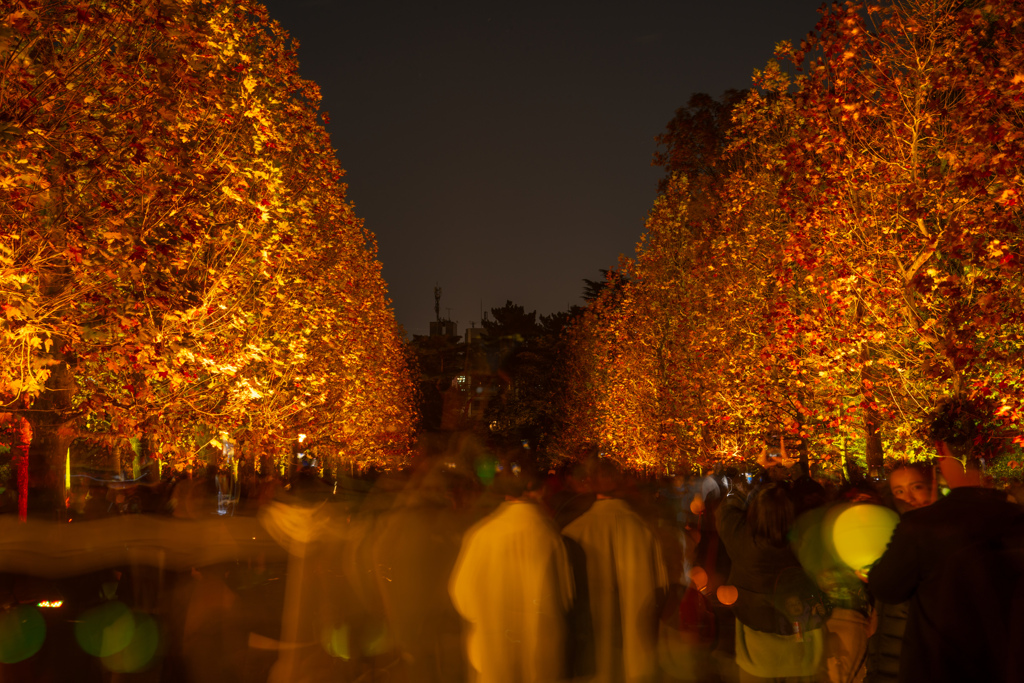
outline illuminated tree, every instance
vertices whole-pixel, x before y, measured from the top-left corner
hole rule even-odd
[[[680,417],[695,415],[704,393],[690,371],[695,312],[685,294],[694,281],[692,269],[695,258],[691,252],[697,241],[690,238],[685,222],[688,198],[685,180],[671,179],[649,215],[646,234],[635,260],[623,260],[609,285],[602,288],[569,332],[569,385],[564,399],[569,423],[562,448],[571,452],[590,442],[635,466],[648,468],[677,459],[680,448],[692,448],[699,436],[689,433]]]
[[[799,50],[787,53],[794,64],[813,54],[807,77],[798,78],[796,104],[803,122],[787,147],[781,197],[793,224],[787,237],[788,277],[814,283],[824,294],[808,330],[824,342],[812,358],[821,381],[858,389],[866,428],[869,464],[880,465],[883,430],[894,447],[911,448],[911,433],[920,418],[942,395],[962,393],[980,385],[1001,395],[1006,411],[1019,415],[1020,397],[1011,385],[1019,381],[1020,335],[1020,234],[1017,201],[1021,156],[1021,8],[1014,2],[993,3],[982,9],[942,0],[925,0],[882,7],[836,6]]]
[[[299,77],[293,47],[262,6],[251,2],[209,3],[188,0],[130,1],[101,3],[27,2],[5,12],[0,50],[5,76],[0,86],[0,117],[6,142],[0,149],[0,293],[5,314],[0,391],[11,410],[48,411],[48,431],[61,435],[48,453],[57,456],[79,430],[143,436],[175,457],[195,455],[194,425],[227,431],[257,451],[278,450],[299,431],[336,444],[346,456],[377,459],[400,456],[410,437],[412,392],[401,342],[388,305],[373,240],[347,203],[342,175],[318,115],[319,90]]]
[[[943,396],[977,392],[993,401],[1000,416],[1021,431],[1024,352],[1019,198],[1024,139],[1019,109],[1024,98],[1024,21],[1019,3],[1004,1],[977,7],[944,0],[869,5],[833,5],[798,51],[781,43],[778,56],[801,74],[791,78],[777,62],[756,73],[752,90],[733,106],[729,126],[724,125],[722,104],[698,97],[670,123],[659,158],[668,171],[635,261],[623,264],[631,284],[615,297],[597,297],[572,333],[574,385],[570,395],[580,439],[592,438],[639,461],[662,462],[678,447],[716,458],[772,431],[790,432],[820,453],[844,451],[843,443],[862,444],[870,466],[878,467],[885,448],[908,454],[925,447],[914,433],[923,415]]]
[[[782,183],[787,166],[787,150],[806,123],[790,90],[790,78],[774,63],[754,74],[752,91],[735,107],[727,155],[732,167],[725,181],[721,238],[715,242],[713,259],[722,270],[731,271],[738,286],[730,288],[725,298],[751,346],[752,354],[730,373],[733,402],[746,395],[744,422],[748,430],[765,435],[783,434],[799,438],[802,447],[814,439],[819,449],[834,435],[850,388],[821,380],[813,360],[824,342],[815,322],[822,313],[824,294],[810,271],[803,270],[806,264],[801,251],[792,249],[793,221]],[[801,456],[806,466],[806,452],[801,447]]]

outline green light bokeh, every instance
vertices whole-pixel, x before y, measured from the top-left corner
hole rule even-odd
[[[493,457],[489,455],[484,455],[477,459],[475,463],[475,472],[479,480],[483,485],[487,486],[491,485],[496,476],[497,468],[497,460]]]
[[[135,618],[127,606],[117,600],[102,604],[89,610],[81,616],[79,622],[75,624],[75,637],[81,648],[87,653],[97,657],[108,657],[126,648],[133,639],[135,628]]]
[[[110,671],[120,673],[129,673],[141,671],[152,661],[158,650],[160,640],[159,635],[159,627],[155,619],[148,614],[140,613],[134,613],[134,630],[132,638],[125,648],[111,655],[102,658],[103,665]]]
[[[12,664],[25,660],[37,653],[42,646],[46,635],[46,626],[43,617],[34,606],[26,605],[20,605],[11,609],[0,612],[0,663],[7,664]]]

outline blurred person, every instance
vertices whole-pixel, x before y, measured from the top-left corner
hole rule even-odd
[[[961,400],[951,400],[940,405],[930,419],[929,435],[937,445],[940,470],[952,491],[929,506],[910,510],[903,515],[883,556],[869,569],[868,580],[869,589],[878,600],[893,604],[910,601],[897,676],[900,682],[1024,681],[1020,649],[1022,641],[1021,539],[1024,534],[1024,513],[1000,492],[981,487],[981,474],[971,462],[973,446],[986,440],[978,428],[986,420],[972,420],[972,406]]]
[[[787,535],[795,520],[795,508],[784,483],[772,482],[762,486],[749,494],[749,500],[733,487],[716,512],[719,533],[732,561],[728,581],[735,589],[735,653],[741,683],[769,680],[817,681],[822,670],[824,649],[823,608],[815,600],[816,591],[801,567],[787,540]]]
[[[264,468],[258,477],[254,491],[250,501],[249,509],[254,513],[275,499],[279,492],[283,490],[283,483],[280,475],[274,468]]]
[[[865,586],[855,573],[840,558],[836,549],[834,531],[836,520],[854,507],[865,504],[877,504],[879,497],[858,486],[850,487],[835,500],[824,500],[824,491],[812,490],[806,483],[803,488],[810,493],[804,504],[820,500],[820,504],[805,510],[799,515],[789,535],[792,546],[803,568],[813,579],[825,597],[828,615],[825,621],[825,640],[824,663],[828,680],[832,683],[852,683],[863,679],[865,672],[864,664],[867,642],[871,629],[871,605]]]
[[[691,567],[685,567],[687,575],[693,564],[704,569],[708,577],[708,587],[714,591],[727,580],[731,565],[731,560],[727,551],[722,545],[717,526],[717,511],[730,489],[734,487],[745,496],[749,491],[749,485],[745,476],[740,477],[735,472],[731,478],[720,471],[702,478],[699,484],[699,490],[691,500],[688,507],[694,518],[687,526],[697,543],[693,554]]]
[[[735,615],[731,607],[708,597],[716,595],[719,588],[727,583],[731,568],[731,558],[721,538],[717,523],[717,512],[731,489],[745,498],[751,487],[746,475],[740,476],[738,472],[727,473],[719,464],[715,472],[694,482],[695,493],[687,506],[692,516],[688,521],[686,531],[694,546],[684,559],[684,575],[679,579],[685,588],[680,603],[678,626],[683,636],[683,662],[678,662],[666,656],[668,651],[677,648],[666,647],[672,635],[672,625],[662,619],[660,639],[660,657],[663,668],[684,671],[683,678],[702,680],[705,664],[723,672],[735,667]],[[706,660],[700,660],[701,650],[708,643],[711,648]],[[692,676],[688,670],[692,666],[698,669]],[[755,481],[753,474],[749,481]]]
[[[446,590],[447,582],[455,563],[467,516],[453,506],[447,477],[451,477],[443,457],[424,460],[391,511],[383,514],[372,548],[373,562],[384,609],[402,659],[406,679],[410,683],[430,682],[453,683],[462,679],[465,670],[459,646],[461,623]],[[463,483],[454,478],[452,483],[457,486]]]
[[[535,481],[527,467],[516,473],[506,466],[495,479],[493,486],[505,498],[498,508],[478,522],[465,534],[449,583],[449,592],[456,609],[467,624],[466,644],[470,681],[478,683],[547,683],[564,679],[566,675],[565,648],[565,620],[574,598],[573,576],[565,545],[555,526],[536,503],[533,494]]]
[[[387,524],[387,516],[396,506],[408,482],[408,472],[395,472],[377,476],[370,490],[358,505],[358,509],[349,514],[343,534],[343,543],[338,545],[338,562],[336,570],[343,579],[349,593],[339,604],[349,630],[350,657],[376,668],[380,662],[393,662],[396,654],[393,634],[387,619],[374,553],[378,537]]]
[[[713,523],[713,515],[707,514],[701,489],[703,479],[676,477],[668,485],[660,515],[652,526],[666,569],[668,585],[661,600],[657,639],[657,655],[662,681],[705,681],[714,669],[713,655],[728,660],[732,660],[731,643],[728,652],[716,652],[716,639],[720,630],[718,622],[722,617],[731,618],[731,613],[710,597],[725,578],[715,571],[715,558],[719,549]],[[702,545],[702,522],[709,524],[714,545],[709,554],[707,545]],[[728,626],[730,644],[733,639],[731,620]]]
[[[188,469],[186,474],[178,480],[171,490],[169,505],[174,517],[179,518],[199,519],[215,515],[217,510],[217,492],[214,479],[217,469],[214,464],[208,464],[204,467],[196,465]]]
[[[798,517],[806,511],[819,508],[832,499],[821,483],[806,475],[802,475],[793,482],[791,494],[795,506],[795,510]]]
[[[557,526],[561,529],[588,510],[595,500],[595,494],[585,485],[586,475],[586,464],[580,464],[564,473],[564,483],[558,491],[552,491],[546,487],[544,499],[544,505],[549,511]]]
[[[1008,495],[1008,500],[1019,505],[1024,506],[1024,482],[1017,481],[1007,483],[1006,488]]]
[[[641,683],[655,680],[657,673],[657,653],[656,646],[659,599],[668,586],[667,573],[655,537],[644,521],[626,502],[615,496],[621,475],[614,463],[608,459],[596,460],[586,483],[597,498],[588,510],[565,527],[562,534],[578,543],[585,554],[586,576],[594,637],[589,655],[596,664],[596,675],[592,680],[602,683],[620,682]]]
[[[197,683],[208,683],[239,680],[238,671],[247,654],[246,632],[239,622],[240,609],[239,594],[226,582],[226,569],[222,566],[192,568],[189,576],[179,572],[172,581],[174,591],[170,597],[172,621],[175,625],[175,638],[180,638],[180,660],[170,662],[168,674]]]

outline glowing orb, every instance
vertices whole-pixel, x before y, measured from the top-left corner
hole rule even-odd
[[[722,605],[729,606],[735,603],[738,598],[738,591],[736,587],[731,585],[721,585],[716,592],[717,599]]]
[[[98,657],[108,657],[124,649],[131,643],[135,629],[135,620],[129,608],[121,602],[111,601],[102,604],[84,613],[75,625],[75,637],[82,649],[89,654]]]
[[[478,478],[483,485],[489,486],[495,479],[498,468],[498,463],[493,457],[487,456],[483,456],[476,461],[475,466],[475,471]]]
[[[868,504],[852,505],[835,519],[832,529],[832,539],[839,559],[852,569],[859,570],[869,567],[883,555],[900,517],[894,510],[881,506]]]
[[[11,664],[25,660],[37,653],[41,648],[46,635],[46,627],[44,619],[35,607],[28,605],[20,605],[10,610],[0,611],[0,663]]]
[[[159,642],[159,628],[157,623],[150,615],[142,613],[134,613],[134,630],[130,641],[124,649],[102,659],[103,665],[112,672],[125,673],[138,672],[147,666],[157,653]]]

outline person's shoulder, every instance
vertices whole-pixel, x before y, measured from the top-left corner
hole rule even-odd
[[[745,515],[746,505],[746,501],[745,497],[736,491],[732,491],[724,497],[716,507],[715,512],[716,517],[720,518],[729,515]]]
[[[610,517],[639,516],[631,505],[626,500],[611,497],[603,498],[599,497],[593,504],[587,513],[593,516],[606,516]]]
[[[1021,507],[1011,502],[1005,492],[999,490],[981,487],[968,486],[955,488],[946,496],[924,510],[937,507],[941,510],[960,509],[974,516],[1019,516],[1021,512]]]
[[[1002,492],[978,487],[959,487],[930,505],[922,508],[907,511],[901,516],[900,525],[912,529],[954,525],[964,527],[982,529],[991,528],[1006,529],[1024,524],[1024,510],[1010,502]]]
[[[506,511],[506,504],[502,503],[469,526],[464,533],[464,539],[468,539],[477,534],[480,530],[495,526],[501,523],[501,518]]]
[[[595,523],[609,523],[618,524],[627,523],[646,524],[642,515],[626,499],[608,497],[595,500],[591,506],[572,523],[578,522],[582,524]]]
[[[549,515],[537,504],[533,502],[518,500],[504,502],[483,521],[490,520],[490,526],[499,532],[504,529],[511,533],[516,533],[524,529],[533,529],[539,531],[551,530],[557,534],[557,529]]]
[[[645,516],[626,500],[616,499],[612,501],[615,504],[607,506],[617,525],[634,532],[638,532],[652,534],[651,528],[651,524]]]

